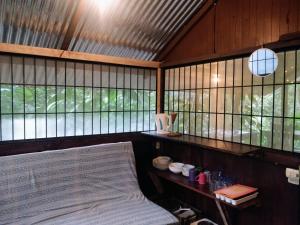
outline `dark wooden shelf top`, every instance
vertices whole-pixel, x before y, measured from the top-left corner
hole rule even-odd
[[[188,189],[194,192],[198,193],[214,200],[216,200],[215,196],[214,194],[210,192],[208,185],[200,185],[196,182],[191,182],[185,177],[181,175],[172,173],[173,172],[167,171],[161,171],[157,169],[153,168],[149,169],[149,172],[152,173],[161,178],[171,182]],[[237,209],[242,210],[252,206],[259,206],[260,202],[259,198],[255,198],[244,203],[237,205],[233,205],[228,203],[224,201],[219,200],[221,203]]]
[[[162,134],[159,134],[155,131],[151,131],[149,132],[142,132],[142,134],[155,138],[177,142],[187,144],[198,146],[203,148],[207,150],[212,150],[231,154],[239,156],[243,156],[257,151],[260,149],[257,147],[243,144],[235,143],[224,141],[212,139],[199,137],[188,135],[183,135],[176,137],[170,137],[166,135]]]

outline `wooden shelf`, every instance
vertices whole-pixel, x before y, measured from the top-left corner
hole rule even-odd
[[[191,182],[185,177],[181,175],[172,173],[169,171],[161,171],[157,169],[153,168],[152,168],[148,170],[150,171],[149,172],[163,179],[171,182],[188,189],[192,191],[207,197],[211,199],[216,200],[215,196],[214,194],[210,192],[208,185],[199,185],[199,184],[195,182]],[[259,198],[255,198],[244,203],[237,205],[233,205],[228,203],[224,201],[219,200],[221,203],[229,206],[236,209],[241,210],[254,206],[259,206],[260,204]]]
[[[259,150],[259,148],[254,146],[246,145],[237,143],[233,143],[225,141],[211,139],[199,137],[188,135],[182,135],[178,137],[170,137],[166,135],[160,134],[154,131],[149,131],[151,132],[142,132],[142,134],[150,137],[159,139],[164,140],[172,141],[180,143],[198,146],[207,150],[211,150],[216,151],[232,154],[238,156],[242,156],[247,155],[251,153],[253,153]]]

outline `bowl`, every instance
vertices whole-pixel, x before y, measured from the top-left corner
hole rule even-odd
[[[187,164],[184,164],[183,168],[182,166],[182,175],[188,177],[189,175],[189,170],[193,169],[196,167],[193,165]]]
[[[181,173],[182,171],[182,167],[185,165],[182,163],[174,162],[176,163],[170,163],[169,166],[169,170],[174,173],[177,174]]]
[[[169,165],[171,161],[171,158],[166,156],[160,156],[158,157],[154,159],[153,158],[152,164],[154,167],[160,170],[167,170]]]

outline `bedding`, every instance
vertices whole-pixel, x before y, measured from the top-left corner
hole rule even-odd
[[[143,225],[177,224],[177,219],[167,211],[148,200],[139,189],[132,146],[130,142],[106,144],[59,150],[0,157],[0,225],[23,225],[62,225]]]

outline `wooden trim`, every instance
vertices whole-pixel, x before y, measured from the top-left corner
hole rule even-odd
[[[188,58],[181,60],[165,61],[161,62],[161,68],[164,68],[178,66],[186,65],[196,63],[205,62],[209,62],[214,60],[218,60],[246,55],[250,55],[253,51],[261,47],[263,46],[254,46],[255,47],[251,47],[238,50],[233,52],[227,53],[212,54],[200,56],[198,57]],[[269,48],[275,51],[286,50],[290,49],[299,48],[300,46],[300,40],[298,39],[296,40],[280,41],[264,44],[263,47]]]
[[[155,60],[161,61],[163,59],[167,56],[169,52],[171,52],[174,47],[178,44],[191,29],[195,24],[205,16],[208,11],[212,8],[215,3],[215,0],[204,0],[200,8],[184,26],[176,33],[174,38],[171,39],[169,43],[167,43],[165,47],[159,52],[155,58]]]
[[[4,43],[0,43],[0,52],[19,54],[31,55],[36,56],[40,56],[58,58],[76,60],[86,61],[93,62],[98,62],[112,64],[124,65],[141,67],[154,68],[160,68],[160,62],[154,61],[147,61],[127,58],[123,57],[119,57],[96,54],[92,54],[81,52],[66,51],[62,50],[46,48],[34,47],[22,45],[10,44]]]

